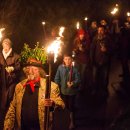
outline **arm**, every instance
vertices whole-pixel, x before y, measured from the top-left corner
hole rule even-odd
[[[77,68],[75,66],[73,76],[74,76],[73,85],[73,87],[77,87],[81,81],[80,78],[80,74]]]
[[[56,73],[54,80],[56,84],[60,85],[60,80],[61,82],[60,75],[60,66],[59,66]]]
[[[7,112],[4,123],[4,130],[9,130],[14,128],[15,118],[15,114],[16,114],[15,112],[16,108],[15,110],[16,106],[16,91],[15,91],[13,99],[11,103],[10,102],[10,106]]]
[[[63,101],[60,96],[60,91],[58,85],[52,82],[51,85],[52,83],[51,88],[51,99],[54,103],[55,105],[54,106],[55,108],[58,107],[64,108],[65,106]]]

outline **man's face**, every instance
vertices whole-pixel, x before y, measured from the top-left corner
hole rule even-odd
[[[98,33],[99,35],[103,35],[104,33],[104,28],[100,27],[98,29]]]
[[[9,49],[10,51],[11,45],[11,44],[9,40],[4,40],[2,44],[4,52],[7,53],[8,53]]]
[[[72,63],[72,58],[68,56],[65,56],[63,60],[65,65],[68,66],[70,66]]]
[[[93,28],[97,28],[97,23],[96,22],[92,22],[91,27]]]
[[[39,78],[37,77],[41,77],[40,76],[39,68],[34,66],[29,66],[25,69],[27,69],[26,72],[27,72],[27,76],[28,80],[33,80]]]

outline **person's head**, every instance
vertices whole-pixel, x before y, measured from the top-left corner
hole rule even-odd
[[[130,16],[127,17],[127,22],[130,22]]]
[[[99,26],[101,27],[98,27],[98,35],[104,35],[105,31],[103,26]]]
[[[8,52],[11,48],[12,47],[12,43],[10,39],[8,38],[7,38],[3,40],[2,44],[3,50],[6,52],[4,53],[8,53]]]
[[[44,70],[43,69],[42,64],[38,61],[34,59],[29,59],[26,65],[26,68],[25,66],[23,70],[25,74],[28,79],[28,80],[32,80],[36,79],[40,77],[43,77],[44,79],[45,75],[46,75]]]
[[[63,62],[65,66],[71,66],[72,62],[72,58],[69,54],[65,54],[63,58]]]
[[[81,28],[78,32],[78,35],[81,41],[85,36],[85,31],[82,29]]]
[[[93,28],[97,28],[97,22],[96,21],[92,21],[91,26]]]
[[[51,36],[53,37],[57,37],[58,35],[58,27],[54,27],[51,31]]]
[[[104,19],[100,21],[100,23],[102,26],[106,26],[107,24],[107,23]]]

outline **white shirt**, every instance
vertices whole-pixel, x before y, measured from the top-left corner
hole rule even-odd
[[[7,59],[7,58],[10,54],[12,52],[12,48],[9,48],[11,49],[7,52],[9,53],[5,53],[5,51],[3,49],[2,51],[4,58]]]

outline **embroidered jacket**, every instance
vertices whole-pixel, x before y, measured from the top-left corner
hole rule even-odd
[[[23,87],[24,85],[27,81],[27,79],[24,80],[18,84],[16,86],[14,96],[9,108],[9,109],[6,115],[4,123],[4,129],[11,128],[9,129],[13,129],[15,121],[15,117],[16,118],[17,126],[18,124],[18,129],[22,128],[21,127],[21,113],[22,101],[23,95],[25,91],[25,87]],[[46,80],[42,78],[40,80],[40,84],[38,98],[38,111],[39,119],[40,129],[43,130],[44,130],[44,111],[45,109],[44,104],[45,92]],[[50,97],[55,103],[55,107],[58,107],[59,106],[64,108],[64,104],[61,98],[60,99],[60,94],[59,87],[53,82],[51,82],[51,93]]]

